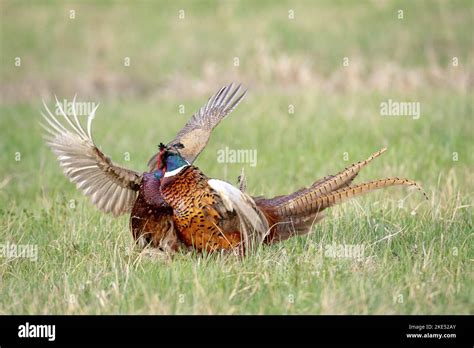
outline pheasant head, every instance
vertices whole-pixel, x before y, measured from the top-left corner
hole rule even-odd
[[[180,172],[181,170],[190,165],[190,163],[183,158],[179,152],[184,146],[180,143],[169,146],[160,143],[159,148],[160,150],[157,157],[157,170],[155,173],[155,177],[159,178],[172,176]]]

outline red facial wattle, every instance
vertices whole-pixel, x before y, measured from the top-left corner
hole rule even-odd
[[[165,149],[162,149],[157,156],[157,170],[161,170],[162,174],[162,177],[164,177],[166,170],[166,164],[161,162],[165,152]]]

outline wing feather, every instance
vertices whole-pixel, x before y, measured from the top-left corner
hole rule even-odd
[[[225,181],[214,179],[210,179],[208,182],[209,186],[215,191],[220,198],[226,210],[231,212],[235,211],[239,217],[241,226],[240,230],[246,250],[250,250],[255,248],[262,244],[263,241],[270,230],[266,219],[251,197]]]
[[[102,211],[112,213],[116,216],[130,211],[135,200],[141,180],[141,175],[134,171],[116,165],[103,153],[96,146],[91,135],[91,127],[97,107],[92,112],[88,117],[87,124],[87,134],[82,126],[75,111],[75,96],[72,104],[73,113],[72,117],[66,114],[57,99],[56,100],[60,115],[55,117],[43,100],[46,113],[40,112],[47,124],[41,124],[46,132],[44,136],[47,144],[55,154],[65,174],[85,195],[90,197],[93,203]]]
[[[193,163],[197,157],[207,144],[212,131],[220,122],[223,119],[233,111],[246,95],[246,90],[239,94],[241,87],[240,83],[235,89],[233,84],[223,87],[209,99],[207,103],[198,110],[178,133],[176,137],[167,145],[169,146],[180,143],[185,146],[180,152],[181,156],[186,159],[189,163]],[[148,164],[150,171],[156,169],[158,152],[150,158]]]

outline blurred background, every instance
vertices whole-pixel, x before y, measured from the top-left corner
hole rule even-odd
[[[256,94],[275,90],[285,94],[301,94],[301,90],[327,94],[418,92],[426,88],[448,90],[464,94],[472,84],[471,76],[473,39],[472,31],[473,11],[471,1],[366,1],[361,4],[353,1],[267,1],[155,1],[141,0],[131,3],[123,1],[8,1],[2,0],[2,99],[4,103],[35,100],[38,96],[51,94],[68,95],[76,93],[83,98],[140,98],[153,99],[164,96],[185,97],[200,95],[206,96],[227,80],[244,81]],[[458,57],[459,67],[452,69],[452,57]],[[14,67],[14,57],[21,57],[21,67]],[[350,60],[343,66],[344,56]],[[125,59],[129,59],[129,66],[125,66]]]
[[[37,121],[42,97],[52,106],[54,95],[70,101],[76,93],[79,101],[101,103],[94,126],[97,142],[118,161],[128,151],[132,165],[145,169],[144,163],[160,141],[168,141],[186,121],[219,87],[232,81],[241,82],[250,90],[247,99],[214,136],[208,158],[212,175],[227,176],[227,169],[237,176],[239,164],[214,168],[216,150],[227,145],[232,148],[258,148],[261,171],[277,158],[273,154],[295,153],[293,162],[301,174],[284,181],[297,180],[325,163],[340,159],[346,151],[345,161],[358,160],[382,146],[392,145],[405,156],[408,148],[417,153],[417,163],[434,170],[433,162],[453,163],[452,152],[461,152],[471,127],[466,116],[472,115],[473,55],[473,7],[471,1],[367,1],[361,4],[351,1],[231,1],[70,1],[9,1],[1,0],[1,129],[9,135],[2,137],[3,176],[20,168],[11,160],[14,153],[21,152],[35,168],[44,154],[44,147],[39,148],[39,129]],[[389,99],[420,102],[421,118],[413,121],[410,117],[380,117],[380,103]],[[426,138],[421,146],[415,139],[421,136]],[[472,159],[469,151],[460,159]],[[178,113],[180,104],[184,106],[184,113]]]

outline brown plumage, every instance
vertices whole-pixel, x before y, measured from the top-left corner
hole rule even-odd
[[[158,158],[158,166],[163,172],[164,178],[161,182],[162,197],[173,210],[173,218],[179,238],[185,244],[200,250],[214,251],[221,249],[235,249],[240,248],[244,251],[255,248],[264,243],[272,243],[284,240],[294,235],[310,233],[313,224],[321,220],[325,209],[373,190],[399,185],[420,188],[414,181],[401,178],[386,178],[356,185],[350,185],[361,169],[387,149],[383,149],[375,153],[366,160],[354,164],[335,175],[331,175],[317,181],[308,188],[301,189],[291,194],[268,199],[260,197],[252,198],[240,190],[223,181],[208,178],[197,168],[180,158],[179,152],[165,147]]]
[[[87,131],[83,128],[76,114],[67,115],[60,104],[56,99],[56,104],[62,113],[58,116],[53,114],[44,103],[46,113],[42,113],[46,123],[43,127],[46,131],[45,140],[56,155],[65,174],[101,210],[116,216],[130,212],[130,228],[137,243],[142,246],[148,245],[174,251],[179,243],[172,219],[172,210],[161,198],[159,190],[159,179],[154,177],[156,166],[156,154],[149,161],[150,172],[141,173],[119,166],[111,161],[94,143],[91,132],[92,123],[97,107],[87,118]],[[231,84],[222,88],[208,100],[206,104],[196,112],[172,141],[167,145],[183,144],[184,148],[182,152],[183,157],[191,163],[196,159],[208,142],[212,131],[225,117],[231,113],[245,96],[247,91],[240,93],[242,87]],[[75,98],[71,109],[75,112]]]
[[[130,227],[133,237],[141,247],[148,245],[160,248],[167,251],[176,251],[180,243],[175,230],[172,215],[172,209],[162,198],[159,189],[159,181],[154,178],[150,173],[145,173],[141,182],[139,192],[136,200],[133,206],[130,217]]]
[[[284,240],[295,234],[303,234],[308,232],[311,225],[321,220],[324,216],[323,211],[327,208],[344,201],[355,196],[360,195],[372,190],[397,185],[413,186],[420,187],[414,182],[407,179],[383,179],[359,185],[350,186],[352,182],[357,176],[362,168],[386,151],[385,147],[365,160],[355,163],[336,174],[327,176],[322,179],[318,180],[308,188],[304,188],[286,196],[279,196],[269,199],[259,197],[255,199],[256,204],[262,209],[273,227],[266,239],[266,243],[278,240]]]
[[[55,154],[69,179],[103,211],[118,215],[131,211],[130,226],[134,239],[142,246],[149,245],[171,251],[177,250],[180,244],[193,247],[199,250],[238,250],[245,252],[266,243],[272,243],[284,240],[292,236],[308,233],[313,225],[324,217],[324,210],[351,198],[373,190],[398,185],[420,187],[409,179],[391,178],[378,180],[357,185],[351,185],[361,169],[383,153],[385,148],[375,153],[366,160],[354,164],[335,175],[331,175],[317,181],[308,188],[301,189],[291,194],[272,198],[252,197],[245,193],[245,178],[242,172],[239,182],[240,190],[223,181],[208,178],[197,168],[191,165],[206,145],[212,131],[220,121],[232,111],[245,96],[245,92],[239,95],[240,85],[234,90],[232,84],[218,91],[190,120],[174,139],[153,156],[148,163],[150,170],[142,174],[116,165],[92,141],[91,126],[96,110],[87,119],[87,133],[75,115],[66,115],[63,109],[59,121],[46,106],[47,115],[43,115],[46,121],[46,141]]]
[[[214,251],[220,249],[228,249],[236,247],[241,241],[238,225],[239,220],[235,211],[230,212],[226,210],[219,197],[211,188],[207,183],[208,179],[197,167],[189,166],[178,175],[171,178],[163,178],[161,185],[161,192],[164,199],[173,209],[173,218],[179,238],[186,246],[193,246],[199,250],[205,249],[209,251]]]

